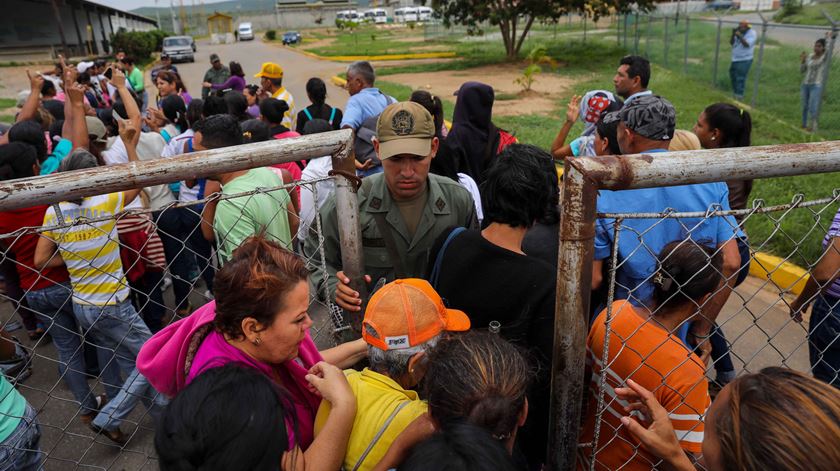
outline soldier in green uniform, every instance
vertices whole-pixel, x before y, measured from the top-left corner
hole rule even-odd
[[[474,202],[469,192],[454,180],[429,173],[430,164],[438,149],[439,142],[435,135],[434,119],[426,109],[412,101],[391,104],[381,114],[377,123],[377,137],[374,146],[382,163],[383,172],[364,178],[358,193],[359,214],[367,283],[405,278],[422,278],[426,275],[430,249],[438,237],[445,229],[455,226],[477,228]],[[328,297],[339,306],[351,312],[360,311],[362,302],[358,293],[349,287],[349,280],[342,271],[341,254],[335,199],[333,194],[321,210]],[[312,233],[304,243],[304,252],[309,256],[318,256],[318,235]],[[320,292],[324,278],[320,264],[315,264],[311,278]]]

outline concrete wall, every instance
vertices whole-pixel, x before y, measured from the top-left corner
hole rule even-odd
[[[692,13],[702,11],[706,8],[706,2],[701,0],[702,1],[684,1],[680,2],[658,3],[656,5],[656,12],[665,15],[675,15],[678,10],[680,14],[687,13]]]
[[[22,55],[32,53],[36,55],[53,49],[57,51],[61,48],[61,37],[50,1],[3,0],[3,13],[0,17],[0,48],[5,56],[14,55],[16,51]],[[130,31],[135,30],[144,31],[154,29],[154,24],[131,18],[122,13],[111,11],[103,7],[77,2],[64,1],[59,6],[59,14],[66,43],[72,55],[105,54],[109,52],[107,42],[110,35],[121,27]]]
[[[323,26],[334,27],[337,12],[352,9],[346,6],[332,6],[312,7],[305,6],[301,7],[288,7],[280,9],[277,14],[265,13],[261,15],[243,15],[234,18],[235,26],[242,22],[251,22],[255,30],[262,31],[269,29],[287,30]],[[393,17],[393,8],[385,7],[389,17]],[[369,8],[363,7],[354,7],[360,13]],[[322,19],[321,25],[315,22],[318,18]]]

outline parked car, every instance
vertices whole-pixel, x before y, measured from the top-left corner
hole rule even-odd
[[[195,44],[193,38],[189,36],[173,36],[164,38],[162,45],[162,54],[168,55],[172,60],[174,62],[195,62]]]
[[[705,10],[728,10],[734,8],[734,2],[730,0],[714,0],[706,4]]]
[[[297,44],[301,42],[302,38],[300,33],[295,31],[291,31],[283,34],[282,41],[283,45]]]
[[[241,41],[250,40],[254,40],[254,35],[252,25],[253,24],[249,22],[245,22],[238,25],[238,39]]]

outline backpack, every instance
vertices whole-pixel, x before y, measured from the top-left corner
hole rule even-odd
[[[364,120],[359,128],[356,132],[354,140],[354,150],[357,162],[363,163],[368,160],[372,160],[375,166],[382,165],[373,146],[373,138],[376,137],[376,130],[379,113]],[[396,100],[386,95],[381,94],[386,97],[387,102],[386,107],[396,102]]]

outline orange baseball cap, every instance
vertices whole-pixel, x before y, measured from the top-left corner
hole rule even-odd
[[[259,78],[263,77],[273,79],[283,78],[283,70],[281,66],[275,63],[267,62],[262,64],[261,69],[259,73],[255,74],[254,78]]]
[[[470,327],[470,320],[463,311],[446,308],[441,298],[426,280],[418,279],[400,279],[385,285],[372,296],[368,304],[363,321],[362,336],[367,343],[382,350],[405,349],[419,345],[446,331],[467,331]]]

